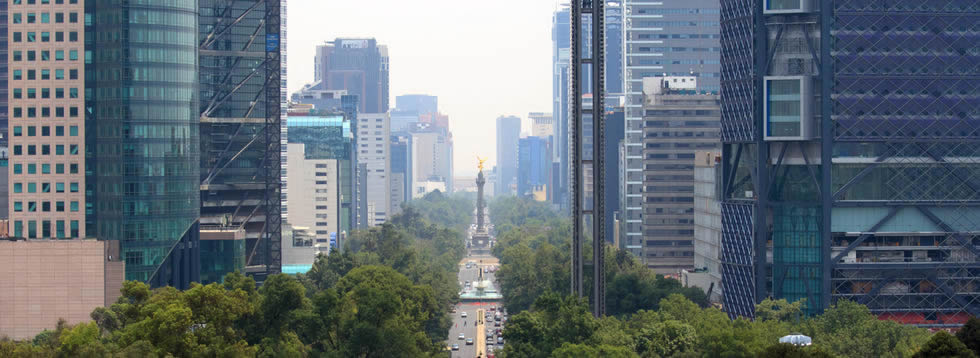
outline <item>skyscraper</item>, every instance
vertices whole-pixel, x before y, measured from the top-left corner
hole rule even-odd
[[[67,149],[68,167],[67,177],[53,179],[66,182],[69,190],[54,189],[55,194],[77,196],[77,174],[87,173],[84,183],[89,214],[84,228],[71,216],[69,236],[76,237],[80,229],[99,239],[121,241],[121,256],[126,262],[126,279],[150,282],[154,286],[170,285],[183,290],[199,278],[200,157],[197,37],[198,9],[195,2],[106,0],[85,2],[85,12],[94,19],[87,31],[91,65],[85,67],[86,94],[84,134],[80,130],[80,97],[70,92],[66,118],[58,107],[53,116],[68,126]],[[55,43],[55,59],[65,61],[69,75],[84,62],[81,57],[81,42]],[[70,31],[80,30],[82,6],[70,4],[68,10]],[[82,171],[79,138],[87,138],[86,149],[89,159]],[[165,30],[160,28],[159,19],[169,19],[171,25]],[[67,213],[79,214],[73,199]],[[61,174],[63,164],[55,164],[54,174]],[[62,224],[57,223],[55,235]]]
[[[517,195],[523,197],[527,196],[536,198],[538,192],[546,193],[549,185],[551,168],[550,161],[549,143],[546,138],[534,137],[519,138],[518,151],[518,158]]]
[[[722,5],[722,128],[723,152],[722,253],[724,305],[731,316],[754,316],[754,304],[765,297],[806,300],[806,312],[815,313],[842,299],[857,300],[881,318],[934,327],[954,326],[979,313],[977,233],[980,226],[980,167],[979,62],[977,24],[980,20],[980,3],[973,1],[785,1],[723,0]]]
[[[281,77],[281,1],[239,0],[199,0],[198,47],[200,62],[200,105],[198,109],[201,134],[200,188],[201,222],[205,229],[246,230],[247,272],[253,274],[277,273],[279,263],[280,223],[283,208],[281,183],[284,176],[283,126],[282,89],[285,79]],[[209,277],[223,277],[222,273],[215,273]]]
[[[315,62],[315,77],[317,89],[334,90],[347,90],[348,94],[359,96],[359,112],[366,113],[386,113],[389,109],[389,79],[387,46],[379,45],[375,39],[338,38],[332,42],[317,46]]]
[[[625,108],[626,112],[625,155],[626,172],[622,182],[625,194],[625,211],[620,218],[624,221],[624,247],[640,257],[644,237],[643,230],[643,138],[644,132],[642,81],[647,77],[682,76],[697,76],[698,91],[715,92],[719,90],[720,67],[719,62],[720,49],[719,40],[719,0],[624,0],[624,44],[624,74]]]
[[[514,116],[502,116],[497,118],[496,123],[496,137],[497,181],[495,191],[495,195],[514,195],[514,188],[517,184],[518,140],[520,139],[521,125],[521,118]]]
[[[696,92],[696,77],[650,77],[643,80],[644,103],[643,196],[643,236],[641,261],[659,273],[676,275],[681,269],[694,269],[694,165],[695,153],[700,150],[713,150],[719,148],[719,107],[717,94],[700,94]]]
[[[8,171],[10,186],[8,206],[11,236],[32,239],[76,239],[86,237],[85,197],[84,190],[86,183],[85,172],[86,128],[82,110],[85,106],[85,65],[78,55],[84,52],[85,27],[80,18],[86,11],[81,4],[31,4],[10,3],[9,22],[4,24],[9,32],[9,63],[5,60],[3,66],[10,69],[10,89],[3,102],[9,101],[11,117],[5,118],[4,141],[9,141],[9,166],[1,168]],[[62,40],[55,42],[52,34]],[[52,18],[51,13],[61,14]]]

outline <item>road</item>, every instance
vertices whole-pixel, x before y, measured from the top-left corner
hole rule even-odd
[[[448,345],[459,344],[460,351],[453,351],[451,357],[470,358],[477,357],[477,334],[486,336],[486,331],[478,332],[475,325],[477,310],[482,309],[488,311],[490,307],[501,303],[488,301],[486,302],[465,302],[457,305],[457,311],[453,316],[453,325],[449,332]],[[467,281],[473,283],[479,279],[479,273],[482,268],[480,261],[484,261],[483,265],[496,264],[496,258],[469,256],[460,263],[459,281],[462,289]],[[466,345],[464,340],[457,339],[461,332],[465,338],[474,338],[474,345]],[[496,284],[493,273],[485,273],[484,278]],[[466,268],[465,263],[472,260],[476,262],[479,267]],[[487,323],[487,327],[494,328],[492,317]],[[496,335],[494,337],[487,342],[496,342]],[[462,312],[466,312],[468,317],[462,318]],[[499,347],[493,346],[494,350]]]

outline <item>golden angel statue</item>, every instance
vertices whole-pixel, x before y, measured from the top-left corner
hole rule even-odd
[[[484,168],[484,163],[485,163],[487,159],[483,159],[478,156],[477,155],[478,163],[479,161],[478,166],[481,172]]]

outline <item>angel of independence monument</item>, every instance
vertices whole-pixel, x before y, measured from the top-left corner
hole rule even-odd
[[[484,187],[486,180],[483,173],[484,159],[477,159],[480,161],[478,166],[480,170],[477,177],[476,182],[478,188],[478,192],[476,208],[476,217],[477,225],[471,236],[469,245],[472,255],[490,255],[490,244],[491,238],[488,230],[486,226],[486,203],[484,197]]]

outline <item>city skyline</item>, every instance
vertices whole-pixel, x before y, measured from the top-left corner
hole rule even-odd
[[[558,2],[511,0],[475,3],[449,0],[435,0],[425,7],[394,0],[375,0],[367,7],[363,1],[340,0],[327,2],[291,2],[287,11],[290,28],[321,28],[323,14],[342,13],[346,16],[332,16],[324,31],[290,31],[287,57],[290,70],[287,87],[290,94],[314,81],[313,63],[316,46],[338,38],[375,38],[379,44],[387,45],[391,59],[390,102],[394,105],[396,95],[427,94],[439,97],[440,111],[449,116],[455,143],[454,167],[459,175],[476,175],[477,169],[471,163],[477,155],[488,159],[488,166],[496,165],[495,148],[486,146],[486,133],[493,133],[495,118],[505,115],[514,115],[522,118],[522,126],[530,128],[529,112],[551,112],[551,18]],[[471,76],[471,81],[460,81],[460,76]],[[475,92],[468,84],[479,83]],[[452,27],[456,31],[441,31]],[[451,42],[454,46],[440,46]],[[496,67],[500,70],[485,70]]]

